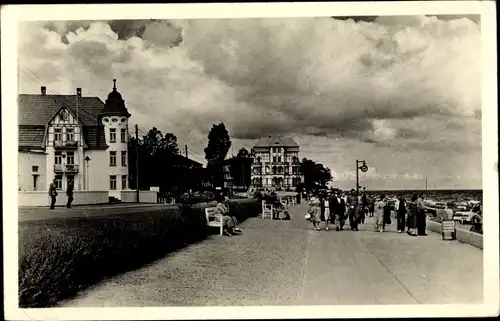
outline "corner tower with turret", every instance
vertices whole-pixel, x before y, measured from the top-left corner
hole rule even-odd
[[[129,181],[128,172],[128,141],[129,137],[128,130],[128,120],[131,115],[128,111],[122,96],[118,91],[116,85],[116,79],[113,79],[113,88],[105,102],[103,111],[99,116],[101,122],[104,127],[105,140],[108,147],[106,151],[108,159],[109,191],[109,196],[120,199],[121,195],[120,191],[129,189],[128,183]]]

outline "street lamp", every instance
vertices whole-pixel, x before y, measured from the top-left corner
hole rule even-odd
[[[356,158],[356,195],[359,195],[359,187],[360,189],[359,182],[359,169],[363,172],[367,172],[368,170],[368,166],[367,166],[365,161],[363,160],[357,160]]]
[[[90,190],[89,187],[89,163],[91,160],[89,156],[86,156],[85,160],[86,164],[86,190]]]

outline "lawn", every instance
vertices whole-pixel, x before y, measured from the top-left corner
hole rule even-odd
[[[19,304],[21,308],[34,307],[49,307],[64,299],[74,296],[79,291],[106,278],[131,270],[136,269],[171,252],[190,244],[204,240],[209,235],[203,208],[187,206],[141,213],[82,218],[62,218],[23,222],[19,223]],[[244,200],[230,203],[231,214],[241,221],[258,214],[261,206],[254,200]]]

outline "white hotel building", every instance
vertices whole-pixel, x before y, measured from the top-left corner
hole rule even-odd
[[[288,137],[278,136],[270,136],[261,139],[256,143],[252,150],[253,158],[251,173],[252,187],[259,188],[273,188],[277,190],[284,190],[293,191],[299,183],[303,182],[303,176],[300,171],[299,145],[292,139]]]
[[[18,172],[19,192],[47,191],[50,183],[55,177],[57,189],[65,191],[69,181],[73,179],[75,191],[108,191],[109,195],[120,199],[120,192],[129,189],[128,182],[128,120],[130,116],[121,95],[116,88],[116,80],[114,80],[114,87],[104,104],[98,97],[82,97],[81,89],[77,87],[77,95],[50,95],[46,93],[46,87],[41,87],[41,94],[19,94],[19,167]]]

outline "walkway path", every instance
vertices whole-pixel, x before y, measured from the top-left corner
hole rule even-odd
[[[324,305],[393,304],[415,304],[478,303],[482,301],[483,283],[482,251],[472,246],[452,241],[442,241],[439,234],[431,233],[426,237],[412,237],[394,232],[394,223],[386,233],[373,232],[373,217],[360,227],[360,231],[313,231],[303,219],[304,208],[291,208],[292,221],[276,221],[251,218],[243,223],[244,234],[232,238],[216,235],[201,243],[192,245],[138,270],[130,272],[101,283],[62,305],[68,307],[139,306],[196,306],[219,305],[299,305],[320,304]]]

